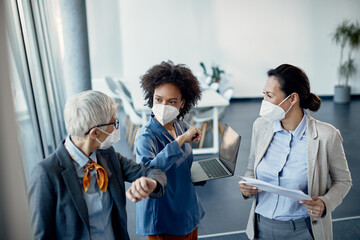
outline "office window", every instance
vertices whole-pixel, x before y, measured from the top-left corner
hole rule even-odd
[[[52,1],[27,1],[12,1],[8,6],[9,17],[7,25],[9,49],[12,83],[17,125],[17,129],[22,155],[25,175],[27,179],[34,165],[53,152],[60,141],[66,134],[63,118],[64,92],[61,70],[61,59],[55,15]]]

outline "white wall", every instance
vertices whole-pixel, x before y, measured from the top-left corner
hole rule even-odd
[[[97,42],[97,52],[102,51],[109,52],[109,48],[121,53],[121,74],[136,79],[153,65],[169,59],[177,63],[186,63],[194,72],[201,71],[199,62],[203,61],[206,65],[217,64],[226,71],[229,84],[235,87],[234,97],[257,97],[262,96],[262,90],[266,77],[266,71],[277,66],[282,63],[289,63],[302,67],[307,73],[310,79],[313,92],[320,95],[332,95],[337,79],[336,71],[339,60],[339,48],[331,40],[330,34],[334,31],[336,25],[345,19],[360,20],[360,0],[315,0],[275,0],[271,1],[265,0],[252,1],[236,0],[184,0],[180,1],[172,0],[119,0],[118,4],[113,5],[106,1],[100,1],[91,0],[86,4],[103,5],[94,20],[103,34],[92,33],[89,25],[90,38],[90,48],[94,47],[91,42]],[[357,54],[358,74],[350,82],[353,88],[353,93],[360,94],[360,50]],[[119,23],[100,25],[104,18],[109,18],[109,14],[115,14],[113,7],[118,7]],[[108,31],[120,37],[115,47],[113,39],[107,45],[103,35],[109,35]],[[104,76],[110,74],[105,67],[92,64],[93,71]],[[120,62],[112,62],[104,59],[106,67],[113,68]],[[91,62],[96,62],[96,56],[92,56]],[[104,17],[105,9],[109,10]]]
[[[122,75],[122,62],[121,39],[122,32],[120,28],[119,7],[119,0],[105,0],[101,1],[97,0],[86,0],[89,41],[90,54],[91,74],[93,78],[108,76],[118,76]]]

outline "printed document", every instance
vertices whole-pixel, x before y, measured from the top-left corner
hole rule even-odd
[[[252,178],[245,177],[241,176],[243,180],[242,180],[238,183],[244,183],[248,185],[254,186],[263,191],[268,192],[288,197],[298,201],[305,200],[312,200],[312,198],[311,197],[300,190],[298,190],[290,189],[270,184],[264,181]]]

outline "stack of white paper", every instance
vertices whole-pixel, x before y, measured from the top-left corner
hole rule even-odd
[[[239,183],[244,183],[248,185],[254,186],[263,191],[269,192],[287,197],[291,198],[298,201],[305,200],[312,200],[312,198],[311,197],[300,190],[289,189],[287,188],[276,186],[260,180],[251,178],[245,177],[242,176],[243,181],[242,179]]]

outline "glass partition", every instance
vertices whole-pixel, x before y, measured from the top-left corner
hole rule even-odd
[[[9,16],[7,26],[10,61],[10,67],[16,116],[17,128],[23,161],[25,174],[27,179],[34,165],[50,154],[55,151],[57,145],[65,136],[66,132],[63,120],[64,92],[61,68],[61,55],[56,15],[56,5],[51,1],[34,0],[36,1],[17,0],[8,5],[8,9]]]

